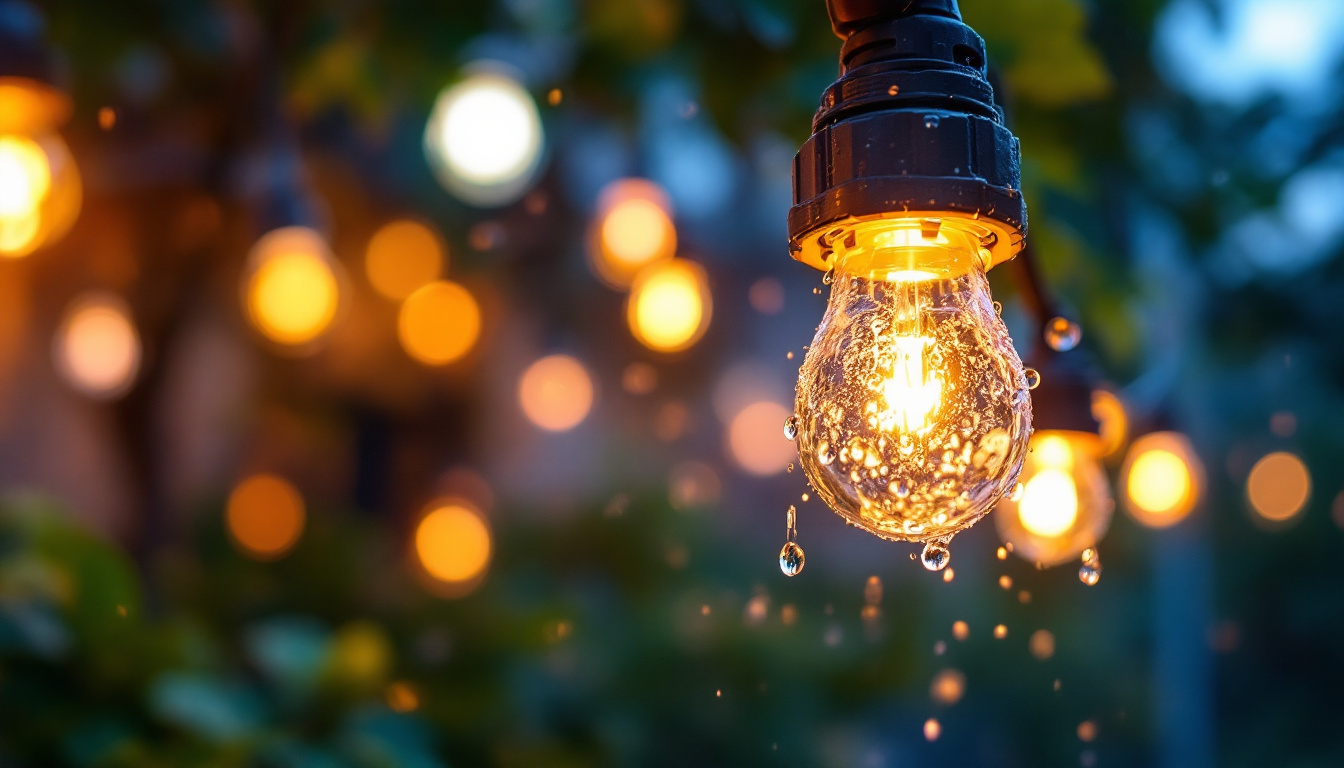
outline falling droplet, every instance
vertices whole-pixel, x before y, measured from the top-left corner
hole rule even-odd
[[[1100,558],[1095,548],[1088,548],[1083,551],[1082,556],[1082,564],[1079,570],[1079,579],[1085,584],[1089,586],[1093,586],[1099,582],[1102,569]]]
[[[821,288],[814,286],[812,290],[813,294],[818,296],[821,292]]]
[[[823,274],[822,281],[824,285],[831,285],[834,281],[834,267]]]
[[[792,577],[798,575],[804,567],[805,557],[803,549],[795,542],[789,541],[781,549],[779,560],[781,571],[787,576]]]
[[[791,415],[785,420],[783,428],[784,434],[787,439],[791,441],[796,439],[798,432],[798,419],[796,415]]]
[[[1040,384],[1041,376],[1037,370],[1032,368],[1027,368],[1025,371],[1026,384],[1028,389],[1033,390]]]
[[[1051,349],[1062,352],[1074,349],[1080,341],[1082,336],[1082,330],[1079,325],[1064,317],[1055,317],[1047,323],[1043,333],[1045,341]]]
[[[1002,315],[1003,307],[1002,303],[996,300],[992,305],[994,310],[997,315]]]
[[[793,472],[795,467],[794,463],[790,462],[787,467],[786,471],[789,473]]]
[[[950,552],[944,540],[936,540],[927,542],[921,554],[921,561],[926,569],[932,571],[939,571],[946,567],[950,559]]]

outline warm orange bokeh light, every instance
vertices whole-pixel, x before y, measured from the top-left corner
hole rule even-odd
[[[328,330],[337,313],[340,291],[331,256],[325,242],[317,232],[303,227],[285,227],[268,233],[258,240],[252,251],[245,287],[245,303],[251,324],[272,341],[289,346],[301,346],[313,341]]]
[[[1121,473],[1121,482],[1127,509],[1138,522],[1150,527],[1160,528],[1172,526],[1186,517],[1199,501],[1202,483],[1202,468],[1189,442],[1183,435],[1173,432],[1156,432],[1144,436],[1132,444]]]
[[[1109,390],[1099,389],[1092,393],[1092,412],[1099,425],[1099,433],[1102,445],[1100,457],[1104,458],[1116,455],[1124,446],[1128,438],[1129,426],[1127,413],[1120,398]]]
[[[712,307],[707,277],[702,267],[685,259],[674,259],[650,266],[640,273],[633,284],[627,311],[629,327],[637,340],[648,348],[662,352],[675,352],[689,348],[701,337],[709,325]]]
[[[428,575],[447,586],[470,587],[484,574],[492,554],[491,533],[482,515],[466,503],[454,499],[435,503],[418,524],[415,534],[415,549],[421,565]]]
[[[271,560],[282,556],[292,548],[303,532],[305,521],[305,509],[303,499],[295,487],[283,478],[270,474],[257,474],[246,479],[237,485],[229,497],[226,510],[226,525],[233,540],[247,555],[260,560]]]
[[[578,425],[588,415],[594,400],[594,385],[589,373],[577,359],[565,355],[552,355],[539,359],[526,369],[520,380],[518,391],[519,402],[524,413],[535,425],[549,431],[566,431]]]
[[[82,191],[78,173],[63,141],[55,133],[38,136],[0,133],[0,256],[11,258],[22,257],[61,237],[73,222],[78,213]]]
[[[1275,523],[1282,523],[1292,520],[1302,511],[1310,497],[1311,489],[1311,479],[1309,471],[1300,458],[1288,452],[1276,452],[1264,456],[1254,465],[1247,479],[1247,497],[1254,511],[1265,520]]]
[[[365,267],[367,276],[374,289],[387,298],[400,301],[408,297],[416,290],[440,277],[443,269],[444,247],[440,236],[427,225],[412,220],[400,220],[386,223],[371,238],[366,252]]]
[[[797,456],[796,446],[783,435],[783,424],[793,412],[784,406],[770,401],[761,401],[746,406],[733,417],[729,425],[727,439],[729,453],[739,466],[748,473],[759,476],[774,475],[784,470]]]
[[[670,214],[670,202],[665,192],[655,183],[640,179],[620,179],[609,184],[601,194],[595,219],[595,230],[590,251],[590,264],[596,276],[613,288],[627,288],[641,269],[653,263],[670,259],[676,253],[677,235]]]
[[[114,296],[102,294],[91,294],[73,302],[55,336],[54,353],[56,367],[69,384],[86,395],[101,399],[113,399],[129,389],[138,372],[141,360],[141,342],[125,304]]]
[[[418,289],[403,302],[398,319],[398,335],[404,350],[413,358],[424,364],[434,366],[445,365],[462,358],[474,345],[481,331],[481,313],[476,301],[467,289],[456,283],[441,280],[433,282]]]

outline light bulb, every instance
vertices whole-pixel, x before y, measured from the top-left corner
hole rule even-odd
[[[1139,523],[1152,528],[1165,528],[1180,522],[1195,508],[1202,494],[1203,478],[1202,465],[1188,438],[1178,432],[1160,431],[1147,434],[1135,441],[1129,451],[1120,475],[1126,509]]]
[[[19,258],[61,238],[74,222],[80,206],[81,186],[79,175],[66,145],[56,133],[47,133],[42,135],[0,134],[0,257]]]
[[[1033,435],[1022,472],[1020,489],[999,503],[994,515],[997,530],[1004,541],[1012,544],[1012,551],[1030,562],[1051,566],[1077,558],[1084,550],[1095,546],[1108,530],[1115,503],[1106,475],[1098,461],[1104,444],[1096,434],[1063,430],[1041,430]]]
[[[981,245],[984,230],[969,218],[945,217],[940,219],[886,218],[850,223],[833,231],[830,241],[834,253],[829,304],[799,374],[795,418],[785,430],[797,433],[801,463],[816,493],[847,521],[883,538],[914,541],[944,540],[975,523],[1016,484],[1032,428],[1028,378],[990,295],[985,270],[991,259]]]

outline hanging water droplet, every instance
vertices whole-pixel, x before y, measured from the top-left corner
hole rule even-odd
[[[1040,384],[1041,376],[1037,370],[1032,368],[1028,368],[1024,371],[1027,387],[1028,388],[1033,390]]]
[[[1079,325],[1064,317],[1055,317],[1047,323],[1043,333],[1045,341],[1052,350],[1064,352],[1074,349],[1080,341],[1082,336],[1082,330]]]
[[[798,432],[798,419],[796,415],[791,415],[785,420],[783,428],[784,434],[787,439],[791,441],[796,439]]]
[[[779,560],[781,570],[785,575],[790,577],[798,575],[804,567],[805,557],[803,549],[795,542],[789,541],[781,549]]]
[[[995,300],[992,304],[994,310],[996,314],[1000,315],[1002,314],[1003,306],[1001,302]]]
[[[796,534],[796,506],[790,505],[786,511],[786,531],[791,541]]]
[[[831,285],[834,280],[834,267],[825,272],[822,278],[823,285]]]
[[[935,114],[929,114],[924,116],[924,124],[927,130],[928,129],[936,128],[940,122],[939,116]]]
[[[939,571],[946,567],[950,559],[950,551],[944,540],[935,540],[927,542],[921,554],[921,561],[926,569],[932,571]]]
[[[1012,502],[1020,502],[1024,493],[1025,487],[1023,483],[1019,482],[1014,485],[1009,497]]]

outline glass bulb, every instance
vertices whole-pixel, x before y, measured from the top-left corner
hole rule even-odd
[[[1077,558],[1084,550],[1095,546],[1108,530],[1114,507],[1114,500],[1106,475],[1098,460],[1104,445],[1097,435],[1082,432],[1042,430],[1031,437],[1031,450],[1024,463],[1020,490],[1000,502],[995,513],[995,523],[1001,538],[1013,545],[1012,551],[1030,562],[1051,566]]]
[[[904,218],[856,222],[832,232],[833,271],[827,275],[832,287],[827,309],[800,372],[796,405],[800,461],[817,493],[848,522],[884,538],[917,541],[945,539],[977,522],[1017,482],[1031,429],[1031,405],[1023,366],[991,298],[985,272],[989,252],[981,250],[982,228],[967,218],[920,219]]]

